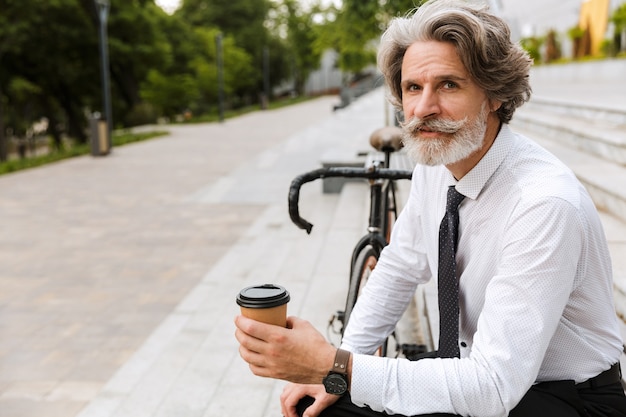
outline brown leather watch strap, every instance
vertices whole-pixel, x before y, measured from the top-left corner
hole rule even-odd
[[[347,370],[348,364],[351,354],[349,351],[338,349],[335,358],[331,372],[335,372],[343,374],[347,374]]]

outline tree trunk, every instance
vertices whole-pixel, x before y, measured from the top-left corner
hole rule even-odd
[[[0,85],[0,162],[6,161],[8,156],[7,153],[7,141],[4,123],[3,97],[2,89]]]
[[[56,110],[50,99],[46,99],[45,102],[46,117],[48,118],[48,134],[52,136],[53,144],[54,149],[58,151],[63,149],[62,137],[62,133],[59,129],[59,122]]]
[[[53,116],[49,116],[49,123],[48,132],[52,137],[53,142],[53,146],[55,150],[60,151],[63,149],[62,137],[61,133],[58,128],[58,120]]]
[[[87,137],[86,133],[84,129],[85,127],[80,121],[83,117],[79,116],[80,112],[77,113],[70,110],[67,115],[68,117],[67,121],[68,125],[68,133],[71,137],[75,138],[77,142],[83,144],[87,143]]]
[[[72,99],[63,91],[58,91],[58,101],[65,114],[66,122],[66,129],[67,133],[70,137],[75,139],[77,143],[83,144],[87,143],[86,124],[81,110],[76,108],[76,103],[73,103]]]

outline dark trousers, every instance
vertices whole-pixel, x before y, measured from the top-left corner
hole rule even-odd
[[[537,384],[531,388],[516,407],[510,412],[509,417],[536,417],[540,416],[559,417],[626,417],[626,397],[620,382],[599,387],[579,389],[572,381],[556,381]],[[351,402],[349,395],[345,395],[336,403],[321,413],[319,417],[376,417],[389,416],[388,414],[376,412],[368,408],[362,408],[355,405]],[[311,397],[306,397],[298,403],[297,411],[300,416],[313,401]],[[433,417],[454,416],[451,414],[437,413],[424,415],[420,417]],[[403,416],[393,415],[397,417]]]

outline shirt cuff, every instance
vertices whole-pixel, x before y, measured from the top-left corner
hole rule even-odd
[[[373,410],[379,412],[383,412],[383,398],[386,362],[389,359],[370,355],[358,354],[353,354],[352,365],[351,389],[350,392],[352,402],[356,405],[361,407],[368,406]]]

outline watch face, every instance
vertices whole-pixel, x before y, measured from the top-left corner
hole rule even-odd
[[[343,395],[347,390],[348,386],[346,376],[338,373],[331,373],[324,378],[323,383],[325,387],[327,393],[337,395]]]

